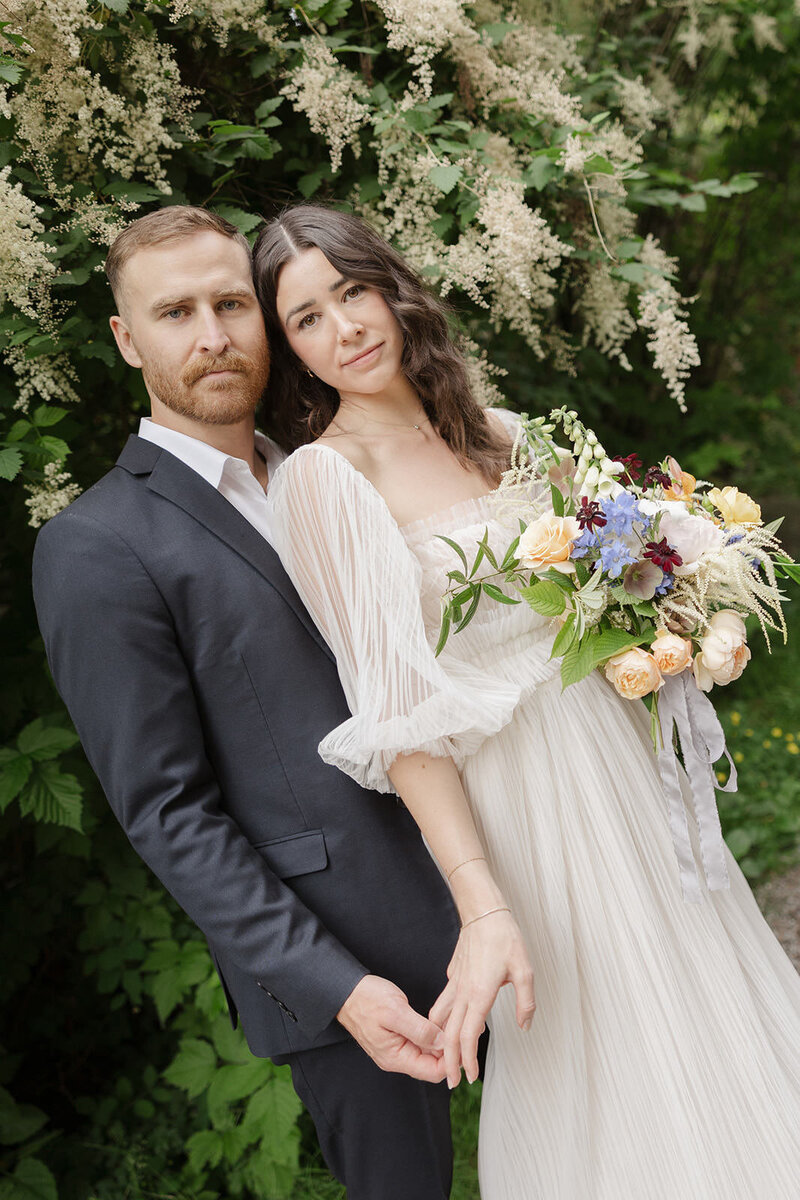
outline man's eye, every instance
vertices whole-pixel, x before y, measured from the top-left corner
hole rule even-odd
[[[174,319],[183,315],[184,310],[179,308],[175,308],[166,312],[164,315],[170,319]]]
[[[225,308],[227,312],[228,311],[234,311],[240,306],[240,302],[236,300],[227,300],[223,301],[221,307]]]

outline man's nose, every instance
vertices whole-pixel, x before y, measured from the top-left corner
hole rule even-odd
[[[222,354],[230,344],[230,338],[221,321],[218,314],[214,310],[202,314],[200,328],[198,332],[198,344],[197,348],[199,352],[217,355]]]

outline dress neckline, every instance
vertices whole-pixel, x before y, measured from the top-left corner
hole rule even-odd
[[[343,454],[333,447],[314,442],[301,446],[294,453],[316,449],[333,453],[349,467],[380,499],[391,519],[404,536],[418,531],[443,517],[458,515],[463,511],[466,516],[475,506],[486,501],[497,489],[492,489],[475,497],[467,497],[412,521],[401,524],[396,520],[383,496],[367,476],[361,471]]]

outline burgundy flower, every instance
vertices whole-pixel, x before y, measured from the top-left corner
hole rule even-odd
[[[624,457],[619,455],[615,456],[614,460],[622,463],[625,468],[625,472],[630,480],[635,483],[639,479],[643,465],[636,452]]]
[[[644,557],[650,560],[667,574],[672,574],[675,567],[682,565],[683,559],[668,543],[666,538],[662,538],[660,542],[647,542]]]
[[[673,483],[673,479],[658,466],[648,468],[643,481],[643,487],[646,488],[653,486],[658,485],[665,489],[669,489]]]
[[[595,526],[602,527],[607,524],[607,518],[603,513],[600,504],[594,501],[590,501],[586,495],[581,498],[581,506],[576,513],[576,518],[582,531],[588,528],[592,533]]]

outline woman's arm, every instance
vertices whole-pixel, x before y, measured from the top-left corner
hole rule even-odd
[[[397,757],[389,771],[389,778],[419,827],[427,843],[448,879],[463,927],[448,971],[448,984],[432,1008],[429,1017],[445,1031],[444,1054],[449,1087],[457,1086],[462,1064],[470,1083],[478,1077],[477,1044],[499,989],[509,982],[515,987],[518,1025],[528,1030],[535,1010],[533,971],[519,929],[501,891],[492,877],[455,764],[450,757],[435,757],[419,752]]]

